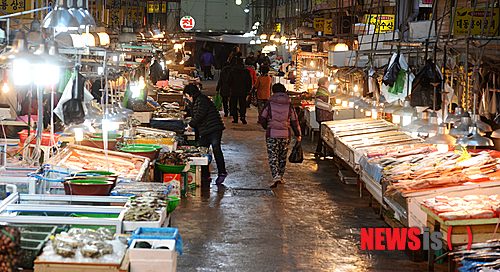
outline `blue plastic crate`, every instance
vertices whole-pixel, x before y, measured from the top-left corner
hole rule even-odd
[[[182,256],[183,250],[183,244],[182,239],[177,228],[160,228],[142,227],[137,228],[130,237],[130,245],[134,239],[176,239],[176,246],[175,250]]]

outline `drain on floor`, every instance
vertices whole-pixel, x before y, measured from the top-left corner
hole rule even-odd
[[[244,197],[274,197],[276,196],[274,192],[270,189],[257,189],[237,188],[232,188],[231,191],[233,196]]]

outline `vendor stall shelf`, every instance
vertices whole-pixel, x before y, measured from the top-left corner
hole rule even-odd
[[[0,203],[0,221],[7,223],[36,224],[84,225],[107,226],[111,226],[115,227],[117,233],[122,233],[122,224],[124,213],[126,209],[124,206],[129,198],[116,197],[78,196],[27,195],[16,194],[12,194]],[[78,214],[104,214],[115,215],[115,217],[105,218],[75,217],[67,216],[75,213]],[[123,206],[109,206],[112,203],[117,203]],[[74,204],[79,202],[79,206]]]
[[[408,144],[421,142],[421,138],[414,138],[404,132],[399,132],[397,126],[384,120],[379,120],[368,118],[361,119],[351,119],[347,120],[322,122],[322,138],[333,151],[340,158],[346,163],[355,171],[359,171],[359,162],[364,153],[369,149],[379,146],[386,146]]]

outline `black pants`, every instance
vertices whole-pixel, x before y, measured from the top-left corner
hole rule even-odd
[[[222,130],[218,130],[203,136],[200,136],[199,142],[199,146],[208,147],[212,146],[213,152],[217,166],[219,174],[226,174],[227,172],[225,167],[225,163],[224,158],[221,147]],[[202,177],[206,178],[210,178],[209,166],[201,166],[202,173]]]
[[[229,96],[222,96],[222,101],[224,113],[226,117],[228,116],[229,112]]]
[[[245,120],[246,112],[246,100],[247,96],[232,96],[230,101],[231,105],[231,113],[234,121],[238,121],[238,104],[239,106],[239,110],[240,118],[241,120]]]
[[[203,66],[203,68],[205,80],[211,79],[214,76],[211,73],[211,66]]]

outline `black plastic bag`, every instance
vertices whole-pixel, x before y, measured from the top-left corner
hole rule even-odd
[[[401,67],[399,62],[400,56],[399,52],[394,61],[385,72],[383,77],[382,80],[383,83],[388,86],[393,87],[398,77]]]
[[[424,67],[415,75],[415,79],[413,81],[412,90],[410,103],[412,107],[419,106],[432,108],[434,100],[434,86],[431,85],[432,82],[437,82],[441,83],[436,87],[436,101],[435,105],[437,110],[441,109],[442,100],[441,87],[442,78],[435,64],[431,61],[427,61]]]
[[[77,73],[78,79],[76,81],[76,77],[73,83],[72,94],[72,98],[64,103],[63,106],[64,121],[65,125],[80,124],[84,122],[85,118],[85,112],[82,104],[84,97],[84,91],[83,87],[85,78],[81,74]]]
[[[292,163],[302,163],[303,159],[303,152],[300,141],[297,141],[289,157],[289,162]]]

